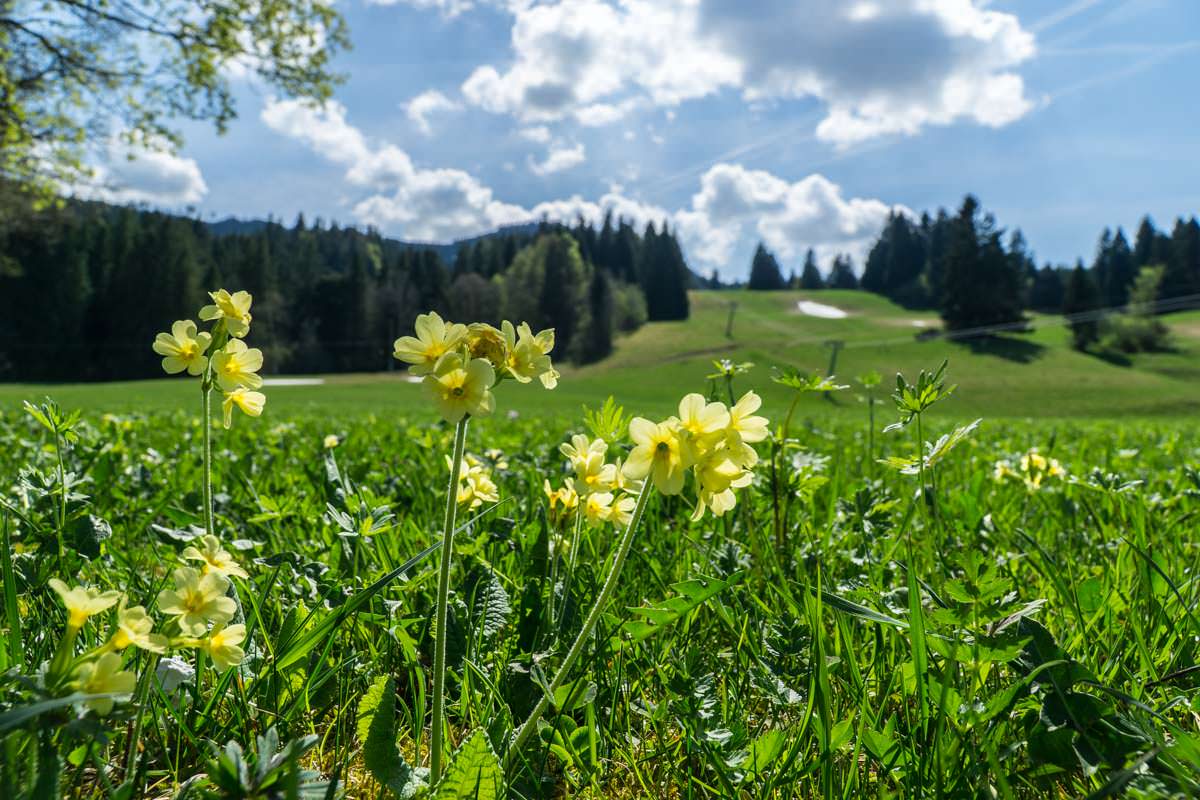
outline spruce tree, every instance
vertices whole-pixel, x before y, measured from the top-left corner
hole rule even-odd
[[[800,288],[811,291],[825,289],[825,282],[817,266],[814,252],[810,247],[806,253],[803,269],[800,280]]]
[[[748,284],[748,288],[752,290],[780,290],[785,288],[785,282],[778,264],[774,256],[765,247],[761,241],[757,247],[753,256]]]
[[[829,288],[834,289],[852,290],[859,288],[859,281],[853,269],[852,261],[848,255],[840,254],[834,258],[829,279]]]

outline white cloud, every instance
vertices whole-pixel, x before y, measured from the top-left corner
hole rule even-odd
[[[544,144],[548,144],[552,137],[550,129],[545,126],[536,126],[522,129],[518,133],[522,138],[535,143]]]
[[[88,184],[73,187],[73,193],[80,197],[120,204],[139,203],[171,207],[177,207],[199,203],[207,194],[208,188],[196,161],[163,151],[134,149],[114,143],[107,150],[101,163],[93,167],[94,177]]]
[[[528,214],[520,207],[496,201],[491,190],[465,171],[454,169],[425,169],[415,166],[408,154],[393,145],[369,143],[361,132],[346,121],[344,107],[335,102],[318,109],[296,100],[271,100],[262,111],[261,120],[273,130],[303,143],[323,158],[346,167],[346,181],[374,192],[354,205],[353,214],[358,221],[419,240],[446,241],[526,219]]]
[[[405,106],[406,114],[424,135],[431,135],[433,131],[429,119],[432,114],[456,111],[462,108],[461,104],[449,98],[441,92],[436,90],[428,90],[412,98]]]
[[[763,170],[749,170],[737,164],[716,164],[701,177],[701,189],[693,196],[690,207],[675,216],[690,257],[713,268],[734,264],[736,273],[743,272],[737,258],[745,254],[756,238],[765,242],[785,264],[797,265],[807,248],[813,248],[823,262],[838,253],[849,253],[860,265],[891,210],[908,211],[901,206],[890,206],[876,199],[844,198],[839,186],[818,173],[791,183]]]
[[[550,121],[571,117],[584,124],[610,124],[644,101],[668,107],[733,88],[752,104],[810,97],[824,101],[828,114],[816,130],[820,137],[842,146],[884,134],[912,134],[929,125],[944,125],[963,120],[991,126],[1008,124],[1033,108],[1016,67],[1034,55],[1034,38],[1012,14],[989,10],[981,0],[901,0],[831,3],[826,0],[762,0],[751,15],[742,0],[562,0],[515,7],[511,36],[514,60],[503,72],[494,65],[479,66],[461,86],[466,101],[491,112],[511,114],[527,121]]]
[[[570,169],[583,163],[586,159],[585,147],[581,142],[570,146],[560,143],[550,147],[545,159],[539,162],[530,158],[528,163],[531,171],[540,176],[552,174]]]
[[[391,144],[371,142],[346,120],[345,109],[335,102],[319,109],[291,100],[269,102],[260,117],[272,130],[303,143],[326,160],[344,166],[346,182],[363,190],[366,196],[354,202],[351,211],[358,222],[376,226],[387,234],[425,241],[446,241],[487,232],[503,225],[542,219],[572,221],[581,216],[599,225],[607,210],[637,226],[669,224],[679,234],[690,262],[698,269],[720,268],[727,278],[745,274],[754,243],[760,239],[777,253],[785,267],[797,266],[810,246],[824,262],[837,253],[850,253],[860,264],[891,210],[908,211],[873,198],[846,198],[838,184],[817,173],[792,182],[763,170],[752,170],[731,162],[715,164],[701,176],[699,187],[687,206],[674,211],[627,195],[621,186],[615,185],[596,201],[577,195],[525,207],[497,200],[491,188],[463,170],[442,168],[430,169],[416,166],[405,152]],[[549,157],[537,167],[547,173],[585,157],[583,145],[553,145]]]

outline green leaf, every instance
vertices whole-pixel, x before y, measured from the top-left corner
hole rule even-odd
[[[692,579],[671,586],[678,595],[652,605],[627,609],[638,618],[627,621],[622,627],[619,637],[612,640],[615,649],[642,641],[656,634],[722,591],[740,581],[744,573],[736,572],[725,580],[703,577]]]
[[[403,800],[414,797],[425,784],[425,770],[412,768],[400,754],[396,746],[395,703],[395,687],[391,676],[383,676],[374,682],[360,701],[357,726],[360,739],[365,740],[363,753],[364,764],[373,777]]]
[[[433,792],[432,800],[497,800],[504,795],[504,774],[499,761],[483,729],[477,729],[452,756],[447,771]]]
[[[509,597],[496,573],[485,564],[480,564],[475,575],[472,616],[473,640],[478,641],[485,645],[489,644],[507,623],[511,613]]]

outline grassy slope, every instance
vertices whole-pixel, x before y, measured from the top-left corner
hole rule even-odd
[[[665,413],[682,393],[703,388],[714,358],[754,361],[757,366],[738,386],[755,388],[765,396],[767,412],[781,415],[788,399],[788,392],[768,381],[774,365],[824,371],[829,362],[828,338],[845,340],[836,371],[844,381],[874,368],[885,376],[884,390],[896,370],[913,373],[949,357],[951,379],[961,387],[944,412],[958,416],[1015,417],[1077,417],[1178,416],[1200,412],[1200,311],[1170,317],[1177,351],[1138,357],[1125,366],[1074,352],[1068,347],[1068,332],[1049,317],[1035,333],[979,343],[915,340],[916,320],[937,324],[933,314],[908,312],[879,297],[859,292],[830,291],[815,293],[698,292],[692,295],[692,317],[684,322],[651,324],[619,342],[615,354],[600,364],[566,371],[558,390],[548,393],[534,387],[504,386],[501,406],[525,413],[576,413],[582,403],[597,404],[609,393],[643,414]],[[269,388],[271,416],[302,410],[353,413],[424,409],[420,388],[397,374],[331,376],[325,386]],[[192,406],[196,387],[181,379],[92,385],[0,385],[0,409],[13,411],[21,399],[50,394],[68,407],[118,411]],[[807,297],[845,309],[851,316],[840,320],[819,319],[797,313],[797,300]],[[858,405],[844,392],[836,405],[813,398],[804,404],[803,413],[845,413]],[[737,302],[732,340],[723,335],[730,302]]]

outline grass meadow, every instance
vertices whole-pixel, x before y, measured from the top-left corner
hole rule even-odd
[[[495,388],[496,411],[463,424],[438,418],[422,387],[396,374],[330,377],[320,386],[266,386],[267,410],[204,435],[196,377],[113,385],[0,386],[4,623],[0,645],[0,798],[413,798],[863,798],[1186,798],[1200,795],[1198,526],[1200,522],[1199,315],[1172,317],[1176,349],[1121,365],[1070,351],[1063,329],[1044,319],[1032,333],[975,343],[915,340],[918,317],[865,294],[824,292],[819,299],[851,312],[843,321],[797,315],[795,293],[695,293],[690,322],[646,325],[600,365],[564,371],[555,390],[509,381]],[[639,492],[620,467],[662,453],[631,417],[692,419],[685,395],[697,392],[697,432],[668,441],[718,452],[749,444],[755,452],[707,475],[699,448],[685,490],[672,492],[655,459]],[[751,390],[761,396],[764,437],[733,438],[737,415],[718,415]],[[721,357],[756,366],[727,380],[708,378]],[[829,366],[828,339],[842,339],[834,382],[806,376]],[[724,335],[730,300],[737,301],[732,339]],[[887,376],[875,387],[855,379],[873,370]]]

